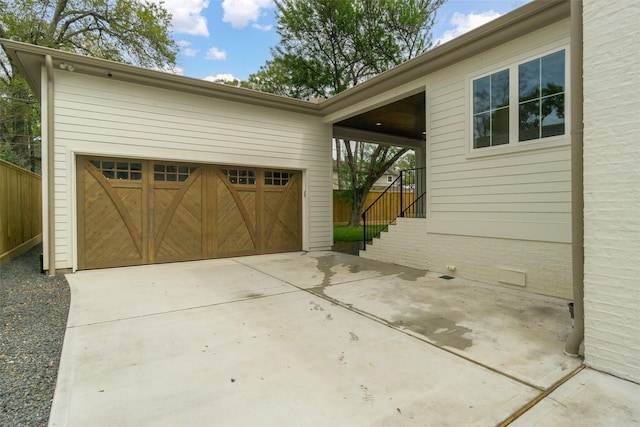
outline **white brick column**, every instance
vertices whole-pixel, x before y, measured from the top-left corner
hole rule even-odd
[[[596,0],[583,0],[584,36],[584,141],[585,297],[585,361],[589,366],[640,383],[640,273],[640,55],[640,3],[635,0],[618,0],[611,2]]]

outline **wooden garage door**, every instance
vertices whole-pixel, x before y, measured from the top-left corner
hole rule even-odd
[[[301,250],[301,172],[297,171],[179,163],[175,162],[79,157],[77,170],[78,208],[78,265],[82,269],[192,260]]]

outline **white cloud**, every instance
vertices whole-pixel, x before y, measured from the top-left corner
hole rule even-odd
[[[196,49],[186,48],[181,51],[183,52],[185,56],[190,57],[195,57],[198,52],[198,50]]]
[[[270,31],[273,27],[273,25],[261,25],[256,23],[251,26],[254,28],[263,31]]]
[[[183,54],[188,57],[194,57],[199,51],[199,50],[188,47],[191,45],[191,42],[185,40],[181,40],[177,42],[177,44],[182,54]]]
[[[501,14],[492,10],[484,11],[486,12],[463,14],[458,12],[454,13],[450,21],[454,28],[443,33],[443,34],[440,38],[436,40],[436,43],[441,44],[451,40],[459,36],[491,21],[501,16]]]
[[[175,33],[183,33],[198,36],[209,36],[206,17],[202,15],[203,10],[209,6],[209,0],[151,0],[160,4],[172,14],[172,26]]]
[[[227,52],[221,50],[216,47],[211,47],[207,52],[205,56],[206,59],[218,60],[222,60],[226,59],[227,55]]]
[[[224,12],[222,21],[230,24],[235,28],[243,28],[248,25],[249,22],[256,22],[263,12],[262,9],[274,8],[273,0],[224,0],[222,3],[222,7]]]
[[[228,81],[231,82],[235,80],[241,80],[231,74],[227,73],[221,73],[223,74],[218,74],[214,76],[208,76],[204,78],[204,80],[212,82]]]

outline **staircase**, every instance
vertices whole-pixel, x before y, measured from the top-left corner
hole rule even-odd
[[[426,218],[426,168],[417,168],[401,171],[399,177],[362,213],[363,231],[363,251],[367,251],[367,245],[372,243],[374,238],[378,238],[383,231],[389,231],[390,226],[398,223],[398,218]]]
[[[398,217],[394,224],[388,225],[388,232],[382,233],[379,238],[375,238],[372,243],[370,241],[366,251],[360,251],[359,256],[364,258],[397,264],[420,269],[424,269],[427,264],[427,221],[422,218],[408,218]]]

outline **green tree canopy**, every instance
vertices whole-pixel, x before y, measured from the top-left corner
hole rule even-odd
[[[297,98],[328,97],[343,91],[424,52],[431,47],[431,32],[436,10],[445,0],[290,0],[276,2],[278,18],[277,31],[281,38],[279,45],[271,49],[273,58],[261,67],[259,71],[248,78],[252,86],[260,90]]]
[[[144,0],[0,0],[0,37],[53,48],[151,68],[165,68],[174,66],[178,49],[170,31],[171,15],[161,5]],[[33,104],[33,95],[7,56],[0,51],[0,145],[11,147],[19,159],[18,164],[35,170],[33,147],[37,142],[38,123],[33,119],[38,117],[37,105]]]
[[[280,43],[271,50],[272,58],[255,73],[248,78],[250,86],[259,90],[302,99],[330,97],[423,53],[431,47],[431,31],[437,8],[446,0],[276,0],[278,19],[277,31],[281,38]],[[340,174],[339,181],[347,184],[352,196],[352,212],[350,225],[358,225],[363,204],[367,194],[377,179],[383,175],[390,166],[406,152],[406,148],[386,147],[359,141],[336,141],[336,170]],[[341,162],[344,157],[346,165]]]

